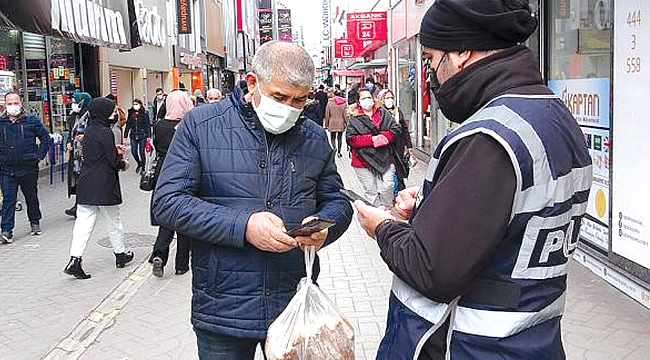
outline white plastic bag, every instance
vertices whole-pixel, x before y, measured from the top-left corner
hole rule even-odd
[[[354,359],[354,328],[343,316],[333,303],[312,281],[312,270],[316,252],[315,247],[311,246],[305,249],[305,261],[307,272],[307,276],[301,280],[296,294],[291,300],[287,307],[271,325],[268,330],[265,348],[265,353],[268,360],[317,360],[325,359],[348,360]]]

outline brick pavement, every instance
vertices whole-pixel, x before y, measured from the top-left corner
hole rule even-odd
[[[53,358],[76,358],[54,350],[75,329],[80,329],[99,312],[110,320],[83,354],[81,359],[196,359],[196,342],[189,320],[191,289],[191,275],[177,276],[171,272],[161,279],[151,276],[146,260],[150,247],[135,248],[136,258],[133,265],[125,269],[115,269],[110,250],[99,246],[97,242],[107,234],[101,223],[90,243],[84,260],[86,269],[94,278],[86,281],[74,281],[60,273],[68,258],[69,239],[73,223],[61,212],[68,203],[65,199],[65,186],[61,184],[50,186],[41,181],[44,236],[28,237],[24,212],[17,215],[17,239],[13,245],[0,245],[0,296],[3,306],[0,312],[0,354],[6,359],[36,359],[50,352]],[[648,359],[650,352],[650,312],[575,262],[570,268],[566,315],[563,321],[563,336],[568,359]],[[320,252],[322,270],[319,282],[326,293],[352,321],[356,330],[357,359],[373,359],[384,327],[391,276],[380,257],[376,245],[368,238],[355,220],[348,231],[339,241]],[[156,230],[148,222],[148,194],[137,190],[137,177],[131,172],[122,175],[124,196],[123,219],[126,232],[153,235]],[[360,189],[345,157],[337,160],[344,183],[354,189]],[[137,282],[128,298],[120,291],[126,282]],[[419,164],[411,181],[417,184],[422,178],[424,165]],[[112,313],[107,300],[122,301]]]

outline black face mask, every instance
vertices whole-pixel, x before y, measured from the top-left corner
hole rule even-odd
[[[446,51],[440,59],[436,67],[431,69],[430,77],[431,89],[433,93],[433,95],[437,98],[438,93],[441,85],[438,79],[437,74],[438,71],[443,61],[447,56],[447,52]]]

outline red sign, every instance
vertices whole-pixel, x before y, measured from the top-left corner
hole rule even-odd
[[[387,12],[365,12],[363,13],[347,13],[347,29],[348,39],[359,51],[357,55],[362,56],[371,51],[378,49],[386,43],[388,34],[387,21]]]
[[[355,44],[351,43],[348,39],[334,39],[334,58],[356,58],[360,49],[355,48]]]

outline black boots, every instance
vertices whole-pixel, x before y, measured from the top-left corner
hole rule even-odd
[[[63,272],[67,273],[65,274],[71,275],[78,279],[86,279],[91,278],[91,275],[85,273],[81,266],[82,261],[81,257],[77,257],[71,256],[70,260]]]
[[[129,251],[125,251],[127,252],[119,253],[115,253],[116,263],[116,267],[119,268],[124,268],[126,264],[133,260],[134,256],[133,252]]]
[[[69,216],[75,217],[76,218],[77,207],[76,203],[72,208],[68,209],[65,210],[65,214]]]

